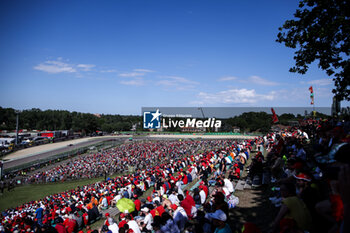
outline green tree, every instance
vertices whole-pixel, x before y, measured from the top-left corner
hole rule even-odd
[[[16,114],[14,109],[10,108],[1,108],[0,106],[0,129],[7,130],[15,129],[16,125]]]
[[[289,123],[289,121],[294,121],[296,120],[296,116],[295,118],[294,114],[290,114],[284,113],[285,114],[281,114],[278,118],[279,120],[279,124],[286,125],[290,124]]]
[[[341,100],[350,100],[350,61],[349,57],[350,53],[350,0],[300,0],[299,6],[294,15],[296,19],[286,21],[283,26],[279,30],[277,42],[281,43],[290,48],[296,49],[294,58],[295,62],[295,66],[290,68],[290,72],[294,72],[304,74],[308,71],[309,65],[315,61],[319,61],[318,66],[330,76],[334,77],[335,88],[332,92]]]
[[[267,112],[247,112],[235,117],[227,119],[225,122],[226,125],[231,126],[226,128],[239,127],[241,131],[241,132],[246,131],[257,131],[264,132],[264,133],[269,131],[271,126],[271,115],[266,113]]]
[[[127,115],[123,116],[119,115],[103,115],[99,118],[93,114],[87,113],[71,112],[63,110],[47,110],[43,111],[37,108],[23,110],[19,115],[19,129],[35,130],[72,130],[77,132],[80,131],[87,134],[90,134],[98,130],[109,132],[118,131],[129,131],[134,123],[135,124],[142,126],[142,117],[138,116]],[[0,107],[0,130],[14,130],[16,127],[16,116],[15,109],[11,108],[4,108]]]

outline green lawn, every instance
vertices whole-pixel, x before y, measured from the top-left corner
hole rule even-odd
[[[95,183],[103,180],[103,176],[99,178],[89,179],[73,181],[63,182],[65,183],[44,184],[40,184],[26,185],[17,187],[9,192],[5,190],[4,194],[0,195],[0,211],[2,211],[9,208],[16,207],[20,205],[34,200],[38,200],[45,197],[45,196],[61,192],[68,190],[74,189],[78,186],[81,186]]]

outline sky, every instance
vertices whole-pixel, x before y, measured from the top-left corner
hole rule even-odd
[[[310,106],[310,98],[308,88],[312,85],[314,90],[316,107],[330,107],[332,102],[333,81],[314,63],[306,75],[302,75],[288,72],[294,63],[293,56],[294,50],[276,42],[278,30],[287,19],[292,19],[299,2],[295,0],[282,1],[278,0],[217,1],[197,0],[134,0],[122,1],[115,0],[89,1],[5,0],[0,2],[0,106],[23,110],[32,108],[65,110],[82,112],[108,114],[141,114],[141,107],[161,106],[166,107],[299,107]]]

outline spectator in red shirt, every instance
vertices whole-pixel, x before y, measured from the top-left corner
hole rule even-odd
[[[180,202],[180,206],[183,207],[188,217],[192,216],[191,215],[192,206],[189,201],[188,199],[184,199],[183,197],[184,196],[180,194],[179,193],[178,198]]]
[[[157,216],[161,217],[160,216],[160,214],[157,208],[155,208],[149,212],[151,213],[153,218],[155,218]]]
[[[92,231],[91,227],[90,226],[86,226],[86,233],[91,233]]]
[[[160,216],[162,216],[162,215],[165,211],[164,207],[161,205],[160,205],[156,208]]]
[[[110,196],[105,197],[107,198],[108,206],[112,205],[111,204],[111,202],[113,198]]]
[[[126,217],[125,219],[125,215],[126,214],[122,213],[120,215],[120,220],[121,220],[118,225],[119,228],[123,228],[126,223],[127,225]]]
[[[182,183],[186,185],[187,183],[188,185],[188,177],[185,175],[184,174],[182,181],[184,182]]]
[[[60,218],[56,218],[55,223],[56,221],[56,224],[55,229],[56,229],[58,233],[67,233],[67,231],[64,225],[63,224],[63,220]]]
[[[137,198],[134,202],[135,206],[135,209],[138,211],[140,211],[141,207],[141,201],[138,199]]]
[[[71,233],[75,231],[77,224],[76,220],[73,219],[71,215],[63,222],[63,224],[66,228],[67,229],[67,233]]]
[[[86,209],[82,209],[83,215],[82,215],[84,223],[84,225],[88,225],[89,218],[88,217],[88,213],[84,210]]]
[[[187,199],[189,202],[191,206],[195,206],[195,202],[192,196],[190,195],[188,189],[186,192],[186,196],[185,201]]]

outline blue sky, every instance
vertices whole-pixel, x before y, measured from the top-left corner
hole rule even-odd
[[[25,1],[9,0],[0,2],[0,106],[21,109],[35,108],[64,110],[95,113],[128,114],[141,114],[141,106],[187,107],[194,106],[212,107],[251,106],[311,106],[308,89],[311,84],[314,88],[316,106],[331,106],[333,83],[324,72],[318,69],[316,64],[312,66],[307,74],[303,76],[287,72],[293,64],[293,50],[285,47],[275,41],[278,30],[285,20],[291,19],[299,1],[266,0],[244,1],[167,0],[121,1]]]

